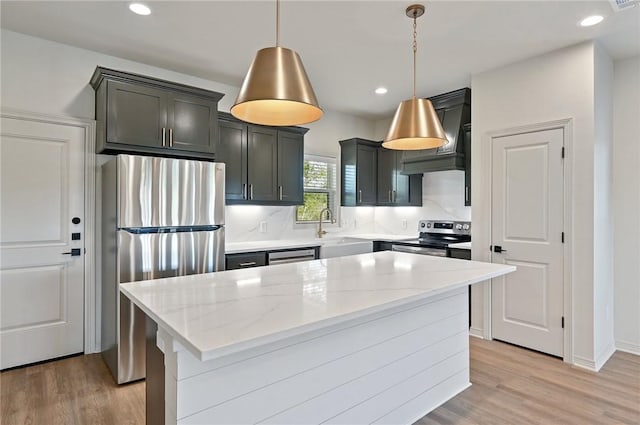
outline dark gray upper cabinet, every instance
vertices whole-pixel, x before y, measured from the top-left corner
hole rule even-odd
[[[471,143],[471,124],[466,124],[464,127],[464,134],[465,156],[465,206],[471,206],[471,154],[472,150]]]
[[[107,101],[106,142],[113,145],[123,145],[122,148],[126,149],[127,145],[145,148],[156,148],[163,147],[163,133],[162,129],[167,127],[167,99],[164,91],[149,87],[112,81],[108,81],[106,86],[108,102]]]
[[[422,206],[422,174],[410,175],[405,175],[401,173],[402,167],[402,151],[391,150],[383,148],[380,144],[378,152],[378,169],[377,173],[378,191],[377,205],[384,206]]]
[[[303,191],[303,167],[296,165],[303,164],[304,158],[303,135],[298,133],[291,133],[280,131],[278,133],[278,157],[277,161],[278,167],[278,200],[298,205],[304,204]]]
[[[244,123],[222,119],[219,120],[219,142],[216,152],[217,160],[226,164],[225,169],[225,192],[227,202],[232,201],[241,201],[246,199],[247,195],[247,140],[248,126]]]
[[[166,156],[203,158],[213,160],[217,145],[218,131],[217,105],[223,94],[180,84],[105,68],[97,67],[91,79],[90,83],[96,92],[97,153],[133,153]]]
[[[170,148],[184,151],[205,153],[213,155],[216,149],[218,130],[217,107],[219,102],[189,95],[171,92],[168,96],[167,107],[167,127],[170,133],[169,138]]]
[[[339,141],[341,148],[341,206],[376,205],[378,188],[377,185],[378,142],[357,138]]]
[[[456,169],[465,170],[465,152],[463,138],[463,126],[471,122],[471,92],[469,88],[465,88],[430,98],[440,119],[447,138],[447,143],[443,146],[436,149],[432,149],[402,152],[402,173],[407,174],[412,174]]]
[[[249,200],[254,201],[272,202],[278,200],[277,187],[278,153],[278,131],[272,128],[249,125],[248,134],[248,148],[247,152],[248,156],[247,163]]]
[[[301,205],[303,201],[303,186],[304,134],[309,130],[299,127],[271,127],[254,125],[239,121],[227,113],[220,112],[219,137],[215,160],[226,163],[226,204],[289,205]]]
[[[341,206],[377,205],[382,206],[422,206],[422,175],[405,175],[401,173],[402,164],[401,160],[402,152],[382,148],[380,142],[357,138],[341,141]]]
[[[396,166],[396,152],[392,150],[382,148],[378,151],[377,192],[377,201],[378,205],[393,205],[394,193],[396,182],[395,176]]]

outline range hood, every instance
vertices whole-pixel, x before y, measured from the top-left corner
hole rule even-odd
[[[403,151],[402,156],[402,174],[418,174],[438,171],[453,170],[465,170],[464,126],[471,122],[471,91],[468,87],[429,98],[433,104],[440,119],[447,137],[448,143],[439,148],[413,151]]]

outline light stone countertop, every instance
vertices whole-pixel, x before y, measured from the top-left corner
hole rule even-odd
[[[394,241],[415,239],[416,237],[405,235],[375,234],[328,234],[322,238],[297,239],[283,240],[273,240],[238,242],[226,242],[225,247],[225,253],[230,254],[269,250],[288,249],[307,247],[316,247],[324,244],[333,239],[348,238],[354,238],[375,241]]]
[[[123,284],[120,290],[159,325],[202,361],[240,352],[301,335],[406,304],[427,299],[439,294],[509,273],[516,269],[512,266],[388,251],[344,257],[154,280]]]
[[[462,243],[457,243],[449,244],[448,246],[449,248],[466,249],[471,250],[472,248],[471,242],[460,242]]]

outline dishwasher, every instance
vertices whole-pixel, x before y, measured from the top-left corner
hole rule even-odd
[[[295,249],[282,251],[268,252],[267,257],[267,265],[272,265],[308,261],[316,259],[317,257],[315,248],[308,248],[306,249]]]

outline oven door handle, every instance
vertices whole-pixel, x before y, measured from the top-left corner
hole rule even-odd
[[[446,257],[446,249],[431,248],[425,247],[418,247],[402,245],[392,245],[392,251],[411,253],[423,255],[429,255],[433,256]]]

